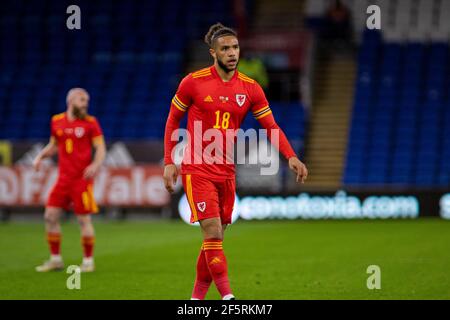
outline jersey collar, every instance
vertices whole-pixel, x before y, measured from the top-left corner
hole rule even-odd
[[[222,79],[218,73],[214,65],[213,64],[210,68],[211,71],[214,77],[222,83],[223,85],[230,86],[235,82],[238,77],[238,70],[236,69],[233,76],[230,80],[226,82],[222,80]]]

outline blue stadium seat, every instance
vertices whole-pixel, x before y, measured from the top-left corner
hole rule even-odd
[[[449,43],[384,43],[379,32],[366,30],[363,34],[363,38],[358,57],[358,72],[355,87],[355,94],[346,164],[343,180],[344,184],[415,184],[422,187],[449,186],[450,158],[450,75],[448,69],[450,64]],[[368,156],[363,162],[364,157],[359,154]]]
[[[0,108],[4,117],[1,121],[17,118],[24,119],[30,115],[37,122],[21,132],[23,123],[18,120],[17,125],[2,126],[0,135],[5,138],[17,139],[44,136],[45,130],[38,127],[39,119],[49,119],[51,115],[64,109],[66,91],[74,86],[85,86],[91,94],[91,112],[99,116],[106,135],[112,138],[150,138],[161,139],[164,122],[172,96],[183,72],[184,49],[190,40],[200,38],[211,22],[221,21],[228,24],[227,12],[233,11],[230,3],[220,2],[211,3],[205,0],[194,0],[187,4],[182,0],[152,1],[135,1],[115,2],[101,0],[97,1],[83,1],[83,30],[75,32],[54,26],[65,25],[65,16],[60,14],[67,9],[64,1],[47,1],[45,5],[38,1],[9,1],[2,4],[4,10],[0,11]],[[141,115],[147,116],[153,114],[156,120],[151,130],[136,129],[132,126],[122,128],[117,125],[125,114],[135,114],[130,118],[132,123]],[[287,122],[286,133],[301,137],[304,133],[299,124],[303,118],[296,118]]]

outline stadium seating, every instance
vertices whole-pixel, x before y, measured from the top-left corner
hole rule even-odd
[[[366,13],[368,6],[373,5],[379,6],[382,17],[382,27],[384,38],[389,41],[401,41],[405,39],[412,41],[423,41],[430,38],[434,41],[448,41],[450,34],[450,1],[432,0],[398,0],[394,1],[388,0],[340,0],[351,12],[351,18],[355,39],[359,43],[364,30],[366,29],[366,23],[368,15]],[[306,5],[307,23],[313,26],[320,24],[324,13],[330,5],[331,1],[327,0],[307,0]]]
[[[21,140],[37,140],[47,138],[49,134],[49,120],[51,115],[65,110],[65,95],[68,89],[75,86],[85,87],[91,94],[90,113],[98,117],[108,140],[162,139],[169,104],[178,82],[183,74],[185,49],[189,39],[200,39],[209,25],[218,21],[233,25],[228,13],[232,11],[230,2],[198,0],[187,2],[179,0],[153,1],[78,1],[82,13],[81,30],[67,30],[66,22],[68,1],[7,1],[0,17],[0,67],[2,71],[0,77],[0,139]],[[301,105],[279,105],[275,103],[273,108],[278,109],[279,123],[285,127],[287,135],[295,140],[304,136],[303,127],[298,125],[304,119]],[[286,115],[294,106],[299,113],[294,118]],[[250,118],[244,125],[257,125]]]
[[[450,71],[450,52],[448,42],[386,42],[380,32],[365,30],[358,58],[358,71],[351,128],[349,139],[346,167],[343,179],[346,185],[386,185],[415,185],[419,187],[440,186],[444,187],[450,185]]]
[[[18,0],[3,2],[0,17],[0,98],[0,139],[43,139],[49,136],[49,119],[51,115],[65,110],[65,96],[68,89],[75,86],[85,87],[91,94],[90,112],[99,118],[108,139],[161,139],[170,100],[183,71],[185,47],[190,39],[201,37],[210,24],[220,21],[229,24],[233,23],[224,14],[231,11],[229,2],[198,0],[187,2],[179,0],[153,1],[76,1],[81,9],[81,30],[67,30],[66,25],[66,8],[72,3],[65,1],[26,1]]]

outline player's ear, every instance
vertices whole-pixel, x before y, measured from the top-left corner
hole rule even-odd
[[[215,60],[216,57],[216,53],[214,49],[212,48],[210,48],[209,51],[211,55]]]

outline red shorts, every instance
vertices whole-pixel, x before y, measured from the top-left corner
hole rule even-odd
[[[75,214],[89,214],[98,212],[98,208],[93,195],[93,182],[85,179],[80,179],[69,181],[58,179],[51,191],[46,206],[49,207],[57,207],[69,210],[73,204],[73,210]]]
[[[183,185],[191,211],[191,223],[208,218],[219,217],[221,220],[222,224],[230,224],[235,200],[235,179],[213,180],[202,176],[186,174],[182,176]]]

